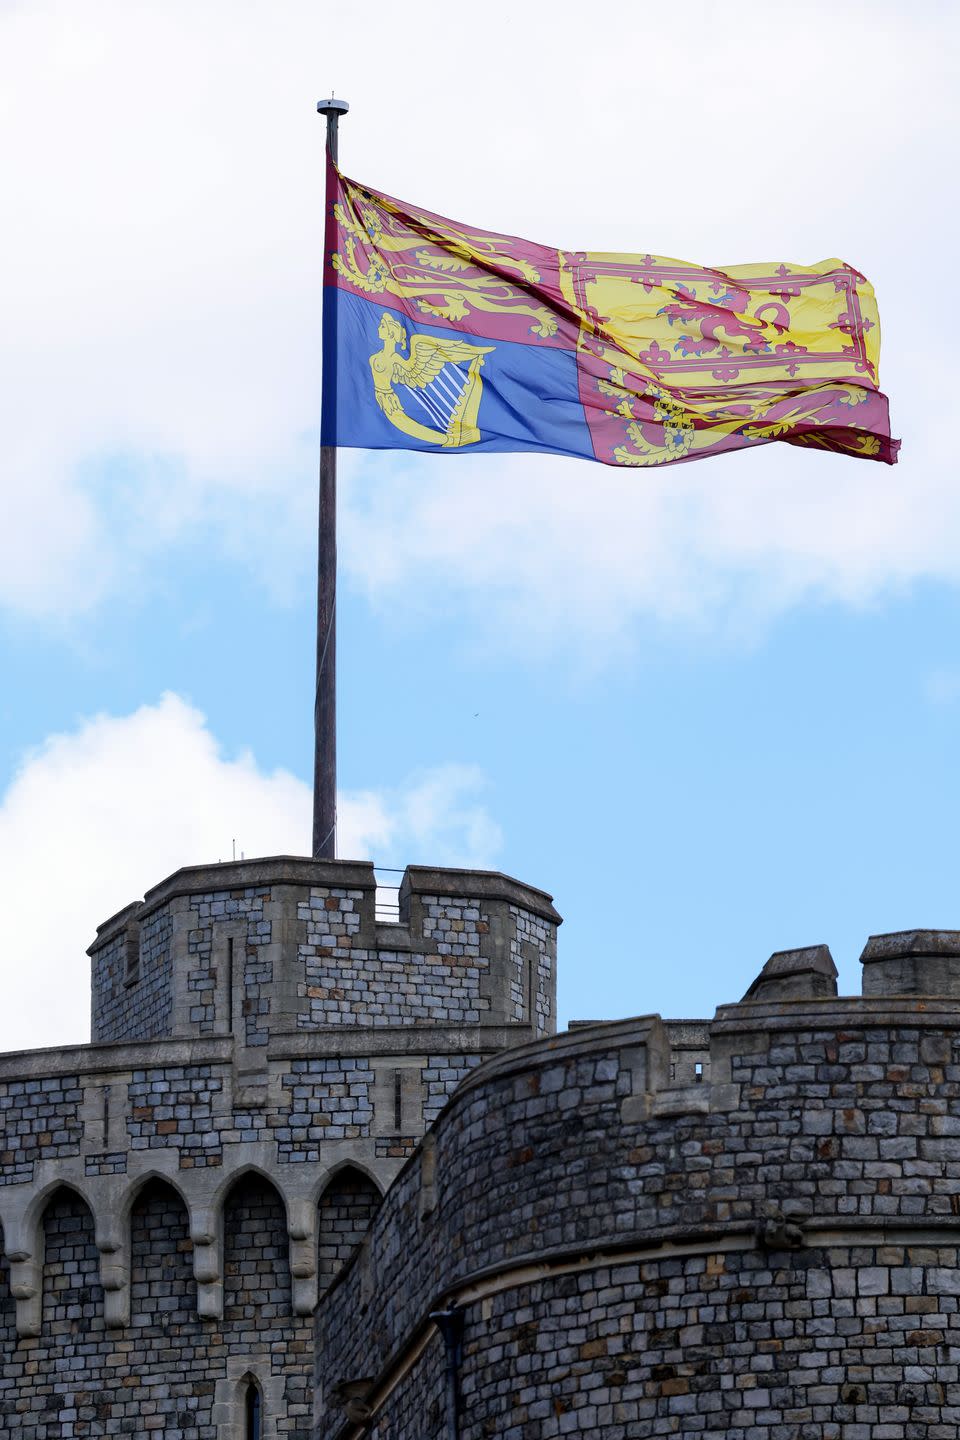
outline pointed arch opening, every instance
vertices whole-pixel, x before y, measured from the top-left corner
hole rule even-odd
[[[100,1257],[95,1241],[95,1228],[93,1216],[85,1200],[72,1187],[60,1186],[47,1197],[42,1217],[44,1255],[42,1309],[42,1326],[44,1333],[56,1330],[61,1356],[70,1355],[89,1332],[103,1327],[103,1292],[100,1280]]]
[[[318,1256],[319,1286],[322,1293],[364,1238],[382,1199],[381,1193],[372,1179],[358,1168],[348,1165],[335,1173],[321,1195],[318,1208],[319,1242]]]
[[[151,1177],[136,1191],[130,1207],[130,1230],[131,1324],[141,1333],[161,1335],[174,1329],[177,1335],[198,1327],[196,1284],[193,1271],[189,1218],[184,1200],[176,1188],[162,1177]]]
[[[249,1170],[235,1180],[224,1198],[223,1215],[223,1276],[224,1322],[261,1323],[275,1317],[288,1317],[291,1312],[291,1289],[286,1208],[280,1192],[266,1177]]]

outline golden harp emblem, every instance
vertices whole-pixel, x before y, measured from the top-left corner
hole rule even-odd
[[[384,311],[377,331],[383,348],[369,357],[376,400],[388,420],[404,433],[428,443],[450,448],[468,445],[480,439],[480,431],[476,423],[482,391],[481,369],[484,357],[496,347],[480,347],[458,339],[441,339],[416,333],[409,338],[409,355],[397,352],[408,343],[407,331],[390,314]],[[398,386],[412,406],[419,407],[421,418],[408,414],[394,386]]]

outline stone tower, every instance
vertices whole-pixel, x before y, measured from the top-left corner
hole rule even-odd
[[[863,994],[839,997],[831,953],[823,946],[773,955],[740,1003],[721,1006],[712,1021],[663,1021],[658,1015],[582,1026],[493,1057],[467,1077],[393,1185],[359,1248],[317,1307],[317,1440],[548,1440],[568,1436],[607,1440],[724,1436],[728,1440],[948,1440],[960,1424],[960,932],[915,931],[871,938],[863,952]]]
[[[409,867],[402,878],[397,919],[377,920],[375,872],[370,864],[280,857],[180,870],[102,925],[92,946],[92,1044],[0,1056],[0,1216],[4,1252],[0,1270],[1,1428],[24,1439],[157,1434],[167,1440],[308,1440],[312,1427],[312,1315],[318,1296],[363,1234],[386,1189],[462,1078],[484,1059],[555,1029],[556,913],[548,895],[497,873]]]

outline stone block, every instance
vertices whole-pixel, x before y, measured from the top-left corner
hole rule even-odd
[[[862,966],[862,993],[866,996],[945,996],[960,998],[960,931],[944,930],[912,930],[871,936],[860,957]]]
[[[825,944],[810,947],[773,953],[745,994],[741,1003],[775,1001],[836,996],[837,990],[837,970],[829,949]]]

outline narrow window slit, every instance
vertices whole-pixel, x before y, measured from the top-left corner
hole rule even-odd
[[[226,1022],[226,1029],[229,1034],[234,1032],[234,941],[233,937],[227,937],[227,966],[225,1006]]]
[[[255,1381],[251,1380],[247,1385],[246,1394],[246,1440],[261,1440],[262,1402],[259,1388]]]
[[[125,938],[124,973],[124,984],[133,986],[140,978],[140,926],[136,921],[132,921],[127,926]]]

